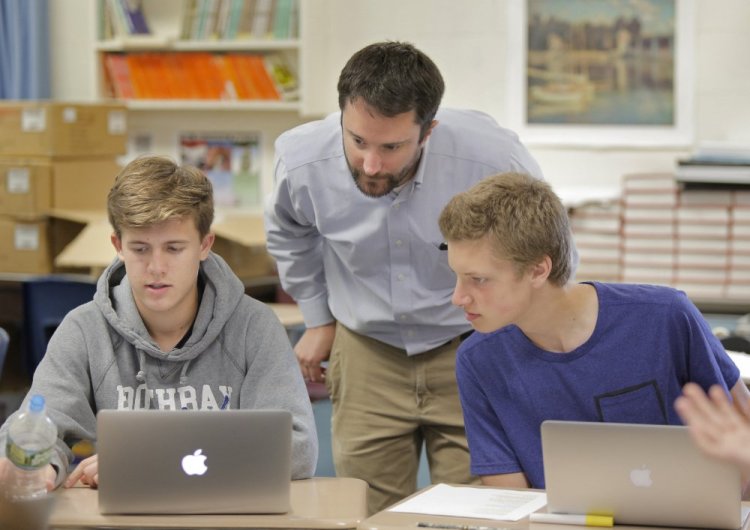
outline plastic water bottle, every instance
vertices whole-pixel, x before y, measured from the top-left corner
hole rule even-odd
[[[13,473],[7,493],[11,500],[26,500],[33,499],[46,495],[46,468],[50,461],[57,436],[57,428],[47,415],[44,397],[40,395],[34,395],[28,402],[26,408],[18,411],[11,417],[7,437],[6,456],[14,464]]]

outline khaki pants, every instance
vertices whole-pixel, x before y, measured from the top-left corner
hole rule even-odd
[[[405,351],[357,334],[338,324],[325,381],[332,399],[332,450],[337,476],[361,478],[369,483],[368,508],[371,515],[415,492],[421,446],[425,443],[432,482],[463,483],[477,482],[469,473],[469,456],[455,376],[455,353],[460,342],[458,338],[443,346],[409,358]]]

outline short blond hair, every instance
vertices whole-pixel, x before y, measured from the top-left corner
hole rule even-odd
[[[170,159],[165,157],[149,155],[140,157],[127,164],[117,176],[108,196],[108,217],[118,239],[123,229],[144,228],[172,219],[189,217],[193,219],[202,239],[209,233],[214,215],[214,206],[212,186],[209,180],[199,169],[189,166],[180,166]]]
[[[481,181],[468,190],[455,196],[442,211],[439,220],[439,227],[446,241],[475,241],[487,237],[495,256],[512,261],[520,275],[547,256],[551,257],[552,265],[549,281],[558,286],[566,285],[572,274],[572,237],[567,212],[560,200],[547,183],[525,174],[510,172],[491,176]]]

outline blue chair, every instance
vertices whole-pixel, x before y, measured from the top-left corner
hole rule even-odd
[[[6,356],[9,344],[9,336],[6,330],[0,327],[0,376],[2,373]]]
[[[24,309],[24,339],[27,371],[32,377],[36,367],[44,355],[50,338],[59,324],[69,311],[93,299],[96,288],[95,281],[69,276],[43,276],[24,281],[22,286]]]

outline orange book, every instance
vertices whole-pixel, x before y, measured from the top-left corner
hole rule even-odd
[[[194,54],[194,58],[192,61],[192,73],[198,81],[202,90],[201,97],[205,99],[219,100],[224,89],[221,74],[211,54],[204,52],[199,52]]]
[[[262,56],[256,55],[248,55],[249,71],[252,77],[254,85],[258,88],[260,95],[260,99],[269,100],[280,100],[281,98],[272,79],[266,69]]]
[[[185,71],[191,83],[196,89],[198,99],[217,99],[219,95],[214,93],[211,81],[208,77],[211,68],[205,66],[212,63],[210,54],[203,52],[191,52],[183,54],[183,63],[185,66]]]
[[[222,88],[221,98],[229,100],[246,99],[246,96],[237,76],[232,67],[227,55],[213,55],[214,62],[221,75]]]
[[[198,99],[202,98],[202,91],[200,83],[201,78],[193,73],[193,65],[192,67],[194,53],[190,52],[174,53],[173,59],[176,64],[175,69],[179,72],[176,77],[182,86],[180,93],[185,99]]]
[[[132,84],[126,56],[122,54],[115,54],[112,53],[104,55],[105,72],[106,72],[112,95],[119,99],[129,99],[135,97],[135,93]]]
[[[252,100],[259,99],[260,95],[258,89],[254,86],[252,78],[249,73],[249,69],[244,63],[244,59],[245,55],[235,54],[230,54],[225,56],[229,61],[232,69],[237,77],[240,85],[242,87],[241,92],[244,96],[243,99]]]
[[[126,56],[126,60],[131,76],[131,80],[134,90],[134,97],[140,99],[145,99],[149,97],[147,82],[145,78],[145,74],[141,65],[140,56],[142,54],[132,53]]]
[[[162,55],[163,75],[165,78],[169,93],[171,98],[176,99],[189,99],[189,93],[190,85],[184,75],[179,59],[179,53],[166,53]]]
[[[172,93],[171,88],[169,71],[166,62],[164,53],[150,53],[148,56],[149,70],[151,86],[153,87],[155,97],[158,99],[171,99],[175,97]]]

